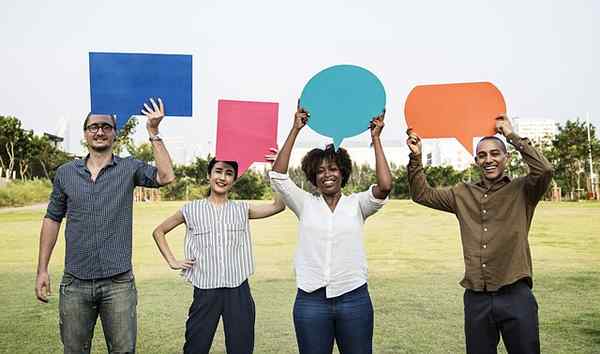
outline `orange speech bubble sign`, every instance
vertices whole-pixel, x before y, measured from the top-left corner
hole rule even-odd
[[[417,86],[412,89],[405,102],[405,116],[408,127],[414,130],[421,138],[456,138],[472,155],[474,150],[473,143],[473,137],[495,135],[495,119],[499,114],[507,112],[504,99],[501,93],[491,82],[476,82],[474,83],[461,83]]]

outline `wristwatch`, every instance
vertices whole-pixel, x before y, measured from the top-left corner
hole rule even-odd
[[[159,141],[163,141],[163,139],[161,135],[159,134],[155,134],[157,135],[151,135],[149,136],[149,140],[150,142]]]

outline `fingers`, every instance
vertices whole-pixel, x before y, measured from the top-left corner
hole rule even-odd
[[[39,301],[46,303],[48,302],[48,295],[51,295],[49,281],[42,281],[36,284],[36,296]]]
[[[146,103],[144,103],[144,107],[148,115],[149,114],[150,114],[154,112],[154,110],[150,108],[150,106]]]
[[[407,136],[408,134],[409,139],[411,138],[416,140],[418,143],[421,139],[419,135],[415,133],[413,129],[409,127],[406,131]]]
[[[161,98],[158,98],[159,105],[159,109],[162,115],[164,115],[164,106],[163,102]]]
[[[187,259],[182,262],[181,263],[180,265],[182,269],[191,269],[193,266],[195,262],[195,260],[191,259]]]
[[[154,112],[160,111],[158,106],[153,98],[150,98],[150,101],[152,105]]]
[[[143,114],[146,116],[149,116],[150,114],[149,112],[144,109],[142,109],[141,112]]]

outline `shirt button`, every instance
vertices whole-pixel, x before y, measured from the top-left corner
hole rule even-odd
[[[487,198],[487,194],[484,194],[483,197],[486,198]]]
[[[486,232],[489,230],[486,228],[484,228],[483,231]]]
[[[482,212],[484,213],[482,214],[486,214],[487,212],[488,211],[484,209]]]
[[[482,246],[485,250],[487,248],[487,244],[483,244]]]
[[[482,267],[485,268],[486,266],[485,262],[484,264],[483,262]]]

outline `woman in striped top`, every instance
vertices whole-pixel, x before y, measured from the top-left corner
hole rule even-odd
[[[237,178],[238,164],[233,161],[219,161],[212,159],[208,166],[210,193],[207,198],[190,202],[164,221],[154,230],[153,235],[159,249],[171,269],[182,270],[183,277],[194,286],[194,294],[186,325],[184,353],[208,353],[221,315],[223,319],[227,352],[244,354],[253,352],[254,338],[255,307],[250,291],[247,279],[254,271],[254,264],[249,227],[249,219],[264,218],[279,213],[285,209],[283,202],[276,197],[271,204],[250,204],[246,202],[228,200],[228,194]],[[175,258],[168,245],[165,235],[180,224],[186,224],[185,259],[180,261]],[[275,156],[268,154],[267,158],[273,160]]]

